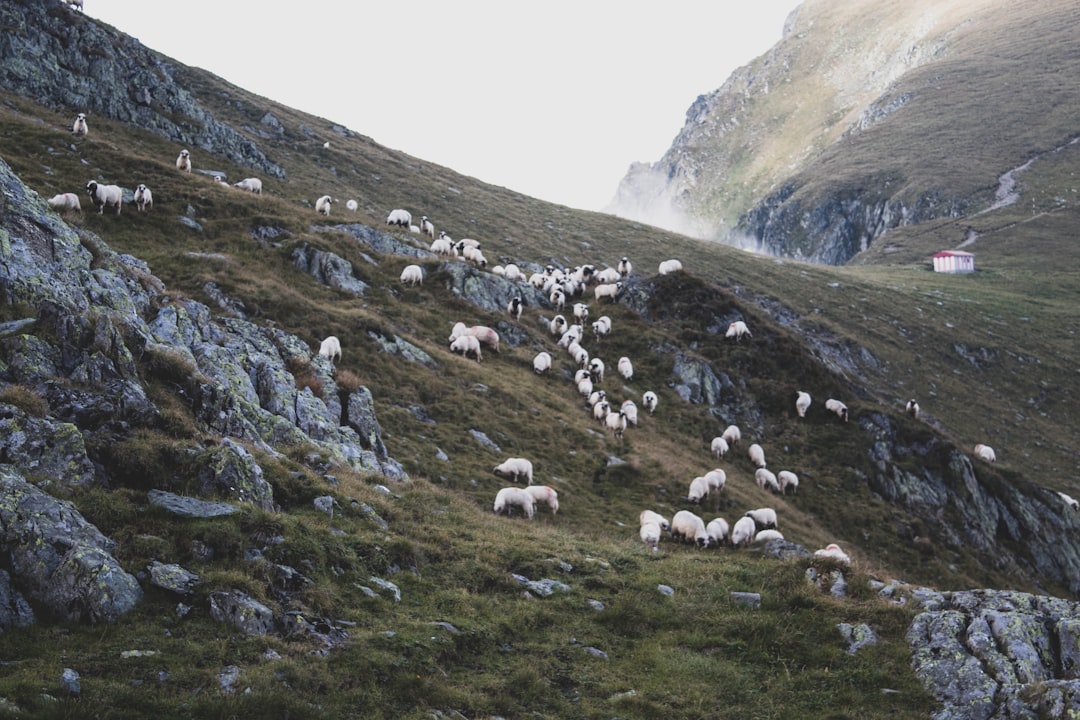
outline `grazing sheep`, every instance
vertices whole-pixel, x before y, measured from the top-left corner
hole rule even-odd
[[[668,520],[663,516],[651,510],[642,510],[639,516],[639,522],[642,526],[647,523],[655,523],[659,525],[664,532],[670,531],[671,526]]]
[[[120,187],[116,185],[101,185],[94,181],[89,181],[85,188],[87,192],[90,196],[94,205],[98,208],[99,214],[103,214],[105,207],[115,207],[115,212],[118,216],[121,212],[122,198],[122,191]]]
[[[549,323],[549,330],[552,335],[561,337],[567,328],[567,321],[563,315],[559,314],[560,315],[555,315]]]
[[[261,179],[252,177],[253,178],[246,178],[232,185],[235,187],[256,194],[262,194],[262,183]],[[356,211],[356,201],[354,200],[349,201],[354,205],[350,209]]]
[[[661,535],[661,526],[655,522],[647,522],[640,525],[639,535],[642,542],[649,546],[654,552],[657,551]]]
[[[920,412],[920,407],[918,403],[915,399],[909,399],[906,404],[905,411],[914,418],[918,419]]]
[[[594,334],[598,339],[611,333],[612,326],[610,317],[606,316],[601,316],[598,320],[592,323],[592,327]]]
[[[825,401],[825,408],[838,416],[842,421],[847,422],[848,420],[848,408],[842,401],[830,398]]]
[[[779,482],[781,493],[786,495],[790,487],[792,494],[796,494],[799,486],[799,477],[793,472],[784,470],[777,473],[777,478]]]
[[[706,525],[701,517],[688,510],[680,510],[673,517],[671,523],[672,538],[688,543],[694,543],[700,547],[708,547],[710,543],[710,538],[706,529]]]
[[[706,526],[706,531],[710,539],[710,545],[715,546],[719,546],[727,540],[730,532],[730,528],[728,523],[725,519],[717,517],[710,521]]]
[[[142,212],[152,207],[153,203],[152,192],[145,184],[139,184],[136,188],[134,194],[134,203],[138,211]]]
[[[756,525],[754,520],[750,517],[744,516],[737,521],[731,531],[730,536],[731,544],[737,548],[752,543],[756,532]]]
[[[317,354],[333,362],[341,359],[342,353],[339,339],[332,335],[325,338],[321,343]]]
[[[646,391],[643,395],[642,400],[644,409],[648,411],[652,415],[655,411],[658,405],[658,396],[652,391]]]
[[[355,213],[358,209],[358,202],[354,199],[350,199],[346,201],[346,208],[350,211]],[[260,190],[261,193],[261,187]]]
[[[603,382],[604,373],[605,369],[605,365],[601,359],[593,357],[588,363],[588,370],[593,381],[598,384]]]
[[[996,462],[996,455],[993,448],[984,444],[979,443],[974,446],[974,452],[977,457],[991,463]]]
[[[499,352],[499,343],[500,339],[498,333],[489,327],[485,326],[476,326],[466,327],[464,323],[458,322],[454,326],[448,340],[451,342],[463,335],[467,335],[476,337],[478,341],[492,348],[495,352]]]
[[[718,459],[722,458],[729,450],[729,443],[721,436],[717,436],[712,439],[710,448],[713,455]]]
[[[412,223],[412,214],[403,209],[394,209],[389,214],[386,220],[386,225],[399,226],[405,228],[409,228]]]
[[[493,472],[500,477],[504,476],[516,482],[521,478],[525,478],[527,486],[533,484],[533,463],[527,459],[523,458],[512,457],[505,460],[501,463],[493,468]]]
[[[697,476],[691,482],[688,491],[687,498],[690,502],[698,504],[708,495],[710,490],[708,482],[704,476]]]
[[[620,261],[617,267],[620,276],[625,277],[629,275],[632,271],[632,264],[627,257],[624,256]]]
[[[507,313],[511,315],[516,320],[520,321],[524,306],[524,300],[519,296],[514,296],[508,304],[507,309]]]
[[[745,517],[749,517],[753,519],[758,529],[778,528],[777,517],[774,508],[760,508],[758,509],[749,511],[745,513]]]
[[[474,356],[478,364],[482,361],[482,355],[480,342],[475,336],[469,335],[461,335],[454,338],[450,343],[450,348],[451,352],[460,353],[464,358],[471,352]]]
[[[758,468],[765,468],[766,464],[764,452],[763,448],[759,444],[755,443],[748,448],[748,455],[752,463]]]
[[[754,544],[767,542],[773,540],[783,540],[784,536],[778,531],[774,529],[766,529],[756,533],[753,540]]]
[[[497,514],[502,514],[505,509],[507,515],[511,514],[514,507],[519,508],[528,519],[532,519],[535,512],[535,500],[526,490],[515,487],[507,487],[499,490],[493,505],[493,511]]]
[[[735,425],[729,425],[724,431],[721,436],[728,444],[729,446],[733,446],[737,444],[741,441],[741,430]]]
[[[179,154],[176,160],[176,167],[178,171],[190,173],[192,172],[192,166],[190,158],[190,152],[186,149],[182,149]]]
[[[759,488],[772,492],[776,494],[781,494],[781,487],[776,475],[764,467],[760,467],[755,472],[755,481]]]
[[[617,412],[609,412],[605,418],[605,427],[613,431],[615,437],[621,439],[627,426],[626,413],[621,411]]]
[[[403,284],[414,285],[422,285],[424,277],[423,269],[419,265],[411,264],[404,268],[400,276],[400,280]]]
[[[616,282],[611,284],[605,284],[597,285],[594,289],[595,300],[599,301],[603,298],[607,298],[614,303],[624,287],[622,282]]]
[[[76,193],[62,193],[54,196],[47,201],[49,207],[61,213],[71,211],[81,211],[81,204]]]
[[[472,248],[468,254],[464,257],[481,269],[486,268],[488,262],[482,252],[479,248]]]
[[[325,195],[318,198],[315,203],[315,208],[316,212],[324,216],[329,216],[330,212],[330,207],[333,201],[330,195]]]
[[[807,393],[803,391],[797,391],[797,399],[795,404],[798,415],[800,418],[804,418],[807,410],[810,406],[812,402],[811,396]]]
[[[421,223],[420,225],[421,233],[435,240],[435,229],[433,224],[426,215],[421,217]]]
[[[1058,491],[1058,495],[1064,500],[1067,505],[1071,507],[1073,511],[1077,511],[1080,512],[1080,502],[1070,496],[1064,492]]]
[[[661,275],[669,274],[677,271],[681,271],[683,267],[680,261],[676,259],[670,259],[660,263],[658,267],[658,273]]]
[[[541,351],[534,357],[533,364],[534,371],[538,374],[542,374],[550,369],[552,364],[552,357],[547,351]]]
[[[452,244],[448,238],[441,236],[432,242],[429,249],[437,255],[448,257],[453,254]]]
[[[752,337],[752,335],[744,321],[737,321],[730,323],[725,335],[728,338],[734,337],[738,341],[744,335]]]
[[[551,510],[553,515],[557,514],[559,507],[558,496],[557,491],[549,486],[543,485],[532,485],[523,489],[531,495],[536,504],[546,504]]]
[[[831,543],[823,549],[816,550],[814,553],[815,558],[829,559],[837,561],[845,565],[850,565],[850,558],[836,543]]]
[[[726,474],[724,470],[718,468],[709,471],[703,476],[709,485],[710,490],[715,490],[719,492],[723,490],[726,484]]]
[[[636,405],[633,401],[628,399],[622,403],[621,410],[625,415],[628,423],[636,426],[638,423],[638,409]]]
[[[633,376],[633,367],[629,358],[624,356],[620,358],[617,364],[617,369],[620,375],[627,380],[631,380]]]
[[[78,113],[74,121],[72,129],[72,134],[79,136],[86,136],[88,133],[88,126],[86,121],[86,117],[84,113]]]

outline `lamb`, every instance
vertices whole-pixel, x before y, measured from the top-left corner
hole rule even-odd
[[[717,436],[712,439],[711,444],[711,452],[719,461],[729,450],[729,443],[721,436]]]
[[[617,369],[620,375],[627,380],[631,380],[633,376],[633,367],[629,358],[624,356],[620,358],[617,364]]]
[[[350,211],[355,213],[358,209],[358,202],[354,199],[350,199],[346,201],[346,208]],[[261,192],[261,181],[260,183],[260,194]]]
[[[342,355],[340,342],[338,338],[332,335],[325,338],[321,343],[317,354],[331,361],[340,360]]]
[[[83,113],[78,113],[74,121],[72,129],[72,134],[79,136],[86,136],[88,133],[88,126],[86,120],[86,115]]]
[[[330,195],[325,195],[318,198],[315,203],[315,208],[316,212],[324,216],[329,216],[330,212],[330,207],[333,201]]]
[[[625,277],[629,275],[632,271],[632,265],[628,258],[624,256],[620,261],[617,267],[620,276]]]
[[[524,458],[511,457],[505,460],[501,463],[493,468],[493,472],[500,477],[504,476],[516,482],[520,478],[524,478],[527,485],[533,485],[533,466],[532,462]]]
[[[915,399],[909,399],[906,404],[905,411],[914,418],[918,419],[920,412],[920,407],[918,403]]]
[[[471,352],[474,356],[478,364],[482,361],[482,354],[479,340],[475,336],[469,335],[461,335],[454,338],[450,343],[450,352],[461,353],[464,358]]]
[[[745,513],[745,517],[749,517],[753,519],[756,527],[760,529],[777,528],[777,516],[775,510],[771,508],[761,508],[749,511]]]
[[[182,149],[177,157],[175,165],[178,171],[190,173],[192,172],[192,166],[190,158],[190,152],[186,149]]]
[[[848,420],[848,408],[842,401],[830,398],[826,400],[825,408],[838,416],[842,421],[847,422]]]
[[[404,284],[415,286],[416,285],[422,285],[424,277],[423,269],[419,265],[411,264],[404,268],[400,276],[400,281]]]
[[[661,275],[666,275],[677,271],[681,271],[683,267],[680,261],[676,259],[670,259],[660,263],[658,267],[658,273]]]
[[[751,517],[744,516],[737,521],[731,531],[730,537],[732,545],[737,548],[751,543],[756,533],[756,525],[754,521]]]
[[[710,538],[706,529],[706,525],[701,517],[687,510],[679,510],[671,520],[671,532],[673,538],[680,539],[684,542],[692,542],[701,547],[708,547],[710,543]]]
[[[605,427],[613,431],[615,437],[621,439],[627,426],[626,412],[609,412],[605,418]]]
[[[153,203],[152,192],[145,184],[139,184],[136,188],[134,194],[134,200],[137,210],[141,212],[152,207]]]
[[[776,494],[781,494],[781,487],[776,475],[762,466],[755,471],[755,482],[761,489],[770,491]]]
[[[528,519],[532,519],[535,512],[535,501],[531,495],[523,489],[515,487],[507,487],[499,490],[494,501],[493,510],[496,514],[502,514],[504,509],[509,516],[513,508],[518,507]]]
[[[523,312],[524,302],[520,296],[514,296],[508,304],[506,312],[519,321]]]
[[[605,369],[605,365],[601,359],[593,357],[588,363],[588,370],[593,381],[598,384],[603,382],[604,373]]]
[[[533,364],[534,371],[538,374],[542,374],[550,369],[552,364],[552,358],[550,354],[545,351],[541,351],[534,357]]]
[[[980,443],[974,446],[974,452],[977,457],[991,463],[996,462],[996,455],[993,448],[984,444]]]
[[[389,214],[386,220],[387,225],[409,228],[412,223],[412,214],[403,209],[394,209]]]
[[[741,441],[741,431],[739,427],[732,424],[725,429],[721,436],[728,444],[729,446],[733,446],[737,444]]]
[[[807,393],[803,391],[797,391],[797,399],[795,404],[798,415],[800,418],[804,418],[807,410],[810,406],[812,402],[811,396]]]
[[[783,540],[784,538],[783,534],[776,530],[772,529],[766,529],[756,533],[753,540],[754,544],[767,542],[773,540]]]
[[[567,328],[567,322],[564,316],[560,314],[553,317],[549,324],[549,330],[552,335],[561,337]]]
[[[766,464],[764,452],[763,448],[759,444],[755,443],[748,448],[748,455],[752,463],[758,468],[765,468]]]
[[[49,207],[61,213],[72,211],[81,211],[81,204],[78,196],[74,193],[62,193],[54,196],[47,201]]]
[[[246,178],[232,185],[235,187],[256,194],[262,194],[262,181],[258,178],[252,177],[250,178]],[[356,211],[357,207],[356,200],[350,200],[351,205],[350,210]]]
[[[421,217],[421,223],[420,225],[421,233],[435,240],[435,229],[433,224],[426,215]]]
[[[121,211],[122,199],[122,191],[120,187],[116,185],[101,185],[94,181],[89,181],[85,188],[87,192],[90,196],[94,205],[98,208],[99,214],[103,214],[105,207],[115,207],[116,214],[119,215]]]
[[[729,525],[725,519],[717,517],[710,521],[706,526],[706,531],[710,540],[710,545],[714,546],[718,546],[724,543],[728,538],[730,531]]]
[[[649,546],[654,552],[657,551],[661,535],[661,526],[654,522],[641,523],[639,534],[642,542]]]
[[[725,334],[725,337],[730,338],[734,337],[738,342],[744,334],[745,336],[753,337],[745,322],[740,320],[730,323],[728,329]]]
[[[1080,512],[1080,502],[1070,496],[1064,492],[1058,491],[1058,495],[1062,498],[1067,505],[1072,508],[1073,511]]]
[[[834,560],[845,565],[850,565],[850,558],[836,543],[831,543],[823,549],[816,550],[814,553],[814,558],[829,559]]]
[[[476,337],[478,341],[492,348],[495,352],[499,352],[499,344],[500,338],[497,332],[489,327],[485,326],[475,326],[467,327],[463,323],[459,322],[454,325],[449,340],[451,342],[463,335],[468,335]]]
[[[793,472],[785,470],[776,473],[780,488],[781,494],[786,495],[791,488],[791,494],[796,494],[799,486],[799,477]]]
[[[628,399],[622,403],[621,410],[625,415],[628,423],[636,426],[638,424],[637,415],[638,410],[636,405],[633,401]]]
[[[709,485],[710,490],[715,490],[719,492],[723,490],[726,484],[726,474],[724,470],[718,468],[709,471],[703,476]]]
[[[610,317],[606,316],[601,316],[598,320],[592,323],[592,329],[597,339],[610,334],[612,325]]]
[[[609,298],[611,302],[615,302],[619,294],[623,291],[623,282],[616,282],[611,284],[605,284],[597,285],[594,289],[595,301],[599,301],[603,298]]]
[[[687,498],[690,502],[698,504],[708,495],[710,490],[708,482],[704,476],[697,476],[691,482],[688,491]]]
[[[557,491],[549,486],[543,485],[532,485],[523,489],[533,498],[535,504],[546,504],[551,510],[553,515],[557,514],[559,507],[558,496]]]
[[[643,395],[642,400],[644,409],[648,411],[652,415],[655,411],[658,405],[658,396],[652,391],[646,391]]]
[[[654,511],[646,509],[639,514],[639,522],[642,526],[647,523],[657,523],[663,531],[670,531],[671,525],[667,519]]]

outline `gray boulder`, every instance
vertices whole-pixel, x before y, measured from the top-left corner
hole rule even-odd
[[[165,564],[154,560],[147,568],[153,585],[166,590],[182,595],[191,595],[202,582],[198,575],[189,571],[177,564]]]
[[[12,405],[0,403],[0,458],[24,472],[30,472],[66,488],[88,486],[95,481],[94,467],[87,454],[83,436],[76,425],[32,416]]]
[[[209,452],[199,476],[200,482],[200,491],[204,494],[212,496],[226,497],[242,503],[250,503],[264,510],[274,510],[272,486],[263,478],[263,470],[246,448],[230,438],[223,438],[219,447]]]
[[[239,590],[211,592],[209,599],[211,616],[215,621],[229,624],[245,635],[252,636],[262,636],[270,634],[275,630],[274,613],[267,607]]]
[[[195,498],[182,496],[165,491],[157,490],[151,490],[148,494],[148,500],[153,505],[159,507],[172,514],[184,517],[205,519],[229,515],[239,512],[240,508],[230,503],[205,501]]]
[[[292,252],[292,258],[294,265],[303,272],[309,274],[319,282],[333,288],[355,295],[363,295],[369,286],[355,276],[353,267],[347,260],[333,253],[315,248],[304,242]]]
[[[32,625],[36,620],[33,610],[23,595],[12,585],[11,576],[7,571],[0,570],[0,634],[9,629]]]

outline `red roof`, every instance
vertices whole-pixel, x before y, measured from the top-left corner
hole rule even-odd
[[[938,257],[961,256],[969,256],[973,257],[973,254],[968,252],[963,251],[951,250],[945,250],[937,253],[932,256],[936,258]]]

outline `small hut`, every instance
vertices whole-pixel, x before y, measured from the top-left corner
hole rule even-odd
[[[935,272],[950,273],[957,274],[974,272],[974,255],[968,252],[953,250],[949,250],[936,253],[933,256],[933,268]]]

